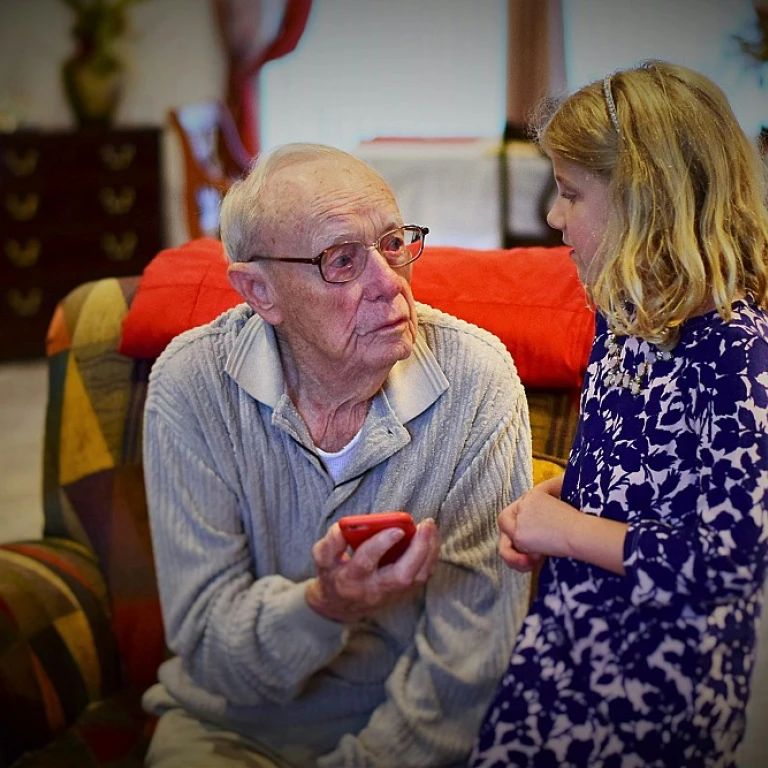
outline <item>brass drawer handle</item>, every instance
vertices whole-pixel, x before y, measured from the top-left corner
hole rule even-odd
[[[129,231],[119,238],[113,234],[109,233],[102,236],[101,245],[108,259],[113,262],[122,262],[130,260],[133,256],[138,242],[138,238],[134,232]]]
[[[23,154],[12,149],[7,149],[3,154],[4,163],[9,170],[14,176],[23,177],[31,175],[36,169],[39,158],[39,152],[32,148],[26,150]]]
[[[24,247],[16,240],[10,240],[5,243],[5,252],[7,257],[15,266],[25,268],[34,266],[37,262],[41,251],[41,244],[39,239],[35,238],[28,239]]]
[[[113,188],[102,188],[99,193],[99,198],[103,208],[109,215],[121,215],[126,213],[131,210],[136,199],[136,190],[130,187],[123,187],[118,194]]]
[[[99,154],[104,165],[108,170],[115,171],[127,169],[132,163],[136,154],[136,149],[135,145],[127,143],[117,147],[112,144],[102,145],[99,149]]]
[[[36,214],[40,201],[40,196],[35,193],[29,193],[24,196],[12,193],[6,194],[5,205],[6,209],[14,219],[21,221],[27,221],[33,218]]]
[[[25,293],[16,288],[9,289],[6,293],[6,301],[11,310],[19,317],[30,317],[38,313],[41,307],[43,295],[42,289],[38,287],[33,287]]]

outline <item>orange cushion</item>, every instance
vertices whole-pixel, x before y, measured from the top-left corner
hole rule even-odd
[[[135,297],[123,322],[119,351],[126,356],[141,358],[156,358],[173,337],[186,330],[207,323],[223,312],[243,301],[240,295],[231,287],[226,274],[227,262],[221,241],[209,237],[189,241],[181,246],[164,250],[154,257],[143,271]]]
[[[426,247],[421,259],[414,265],[412,285],[414,295],[418,300],[489,330],[502,340],[512,355],[523,384],[530,387],[568,388],[581,386],[594,334],[594,312],[587,307],[585,293],[578,279],[576,268],[569,256],[570,247],[523,247],[511,249],[476,250],[454,247]]]
[[[567,388],[580,387],[594,332],[594,314],[588,307],[567,247],[478,250],[454,247],[427,246],[421,259],[414,265],[412,285],[416,299],[494,332],[510,350],[525,386]],[[161,251],[144,270],[135,298],[124,321],[120,352],[131,357],[155,358],[175,335],[208,321],[242,301],[226,278],[226,262],[221,241],[205,238]]]

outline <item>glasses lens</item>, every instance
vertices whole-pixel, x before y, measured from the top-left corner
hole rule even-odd
[[[321,262],[321,271],[325,280],[332,283],[348,282],[358,277],[365,267],[368,248],[363,242],[352,241],[331,246],[324,252]],[[382,235],[378,242],[378,250],[393,268],[404,266],[418,258],[422,254],[424,229],[414,226],[405,226],[390,231]]]
[[[420,255],[422,248],[422,233],[420,228],[405,226],[384,234],[379,240],[379,250],[391,265],[395,266],[408,264]]]
[[[324,279],[330,282],[342,283],[352,280],[360,274],[365,264],[366,252],[364,244],[359,242],[347,242],[330,247],[324,253],[321,262],[321,268]]]

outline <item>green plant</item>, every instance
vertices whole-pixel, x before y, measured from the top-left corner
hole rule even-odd
[[[74,13],[75,19],[71,32],[78,45],[78,57],[89,62],[89,66],[94,70],[105,74],[120,69],[121,64],[113,46],[125,33],[128,27],[127,11],[129,7],[145,0],[61,0]]]
[[[758,79],[762,86],[764,78],[763,69],[768,61],[768,5],[755,6],[755,34],[752,38],[739,35],[733,36],[742,52],[758,70]]]

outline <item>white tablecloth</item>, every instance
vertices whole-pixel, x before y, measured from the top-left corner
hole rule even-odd
[[[428,243],[479,248],[499,248],[502,243],[500,184],[499,139],[444,140],[387,140],[366,141],[352,152],[380,172],[393,189],[406,222],[430,227]],[[548,229],[536,211],[551,178],[551,163],[531,144],[514,142],[508,145],[508,168],[509,202],[507,214],[507,229],[515,236],[544,237]]]

